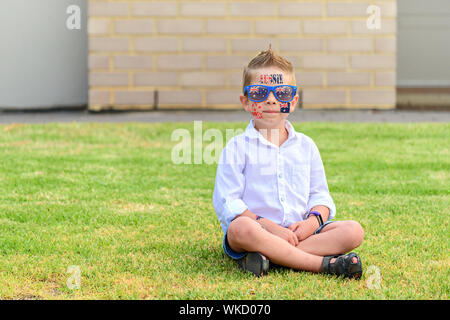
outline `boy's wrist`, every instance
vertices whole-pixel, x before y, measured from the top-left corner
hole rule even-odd
[[[283,228],[277,224],[269,219],[267,219],[263,217],[259,218],[261,219],[256,220],[264,229],[272,233],[277,228]]]
[[[310,227],[311,234],[313,234],[320,226],[320,224],[318,220],[315,215],[311,215],[305,220],[309,223],[308,224]]]

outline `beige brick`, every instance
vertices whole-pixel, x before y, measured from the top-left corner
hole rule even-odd
[[[159,106],[193,106],[198,107],[230,105],[240,108],[239,95],[242,90],[242,70],[252,58],[271,44],[273,49],[291,62],[295,66],[297,86],[303,90],[303,100],[305,104],[339,107],[395,106],[396,66],[396,24],[397,6],[395,0],[328,0],[324,1],[300,0],[259,1],[255,0],[166,0],[89,0],[89,17],[87,31],[89,35],[89,104],[94,107],[121,105],[123,109],[133,105],[150,106],[154,105],[154,87],[159,91]],[[369,14],[365,11],[369,5],[378,5],[381,9],[381,30],[369,30],[366,25]]]
[[[93,37],[89,38],[89,51],[117,51],[121,52],[128,51],[129,49],[129,41],[128,39],[118,38],[91,38]]]
[[[163,16],[177,16],[177,2],[161,1],[157,2],[139,2],[131,3],[131,16],[154,16],[158,17]]]
[[[89,89],[89,103],[90,105],[94,104],[101,105],[108,105],[110,102],[110,91],[96,90],[91,89],[90,91]]]
[[[88,34],[97,35],[102,35],[109,34],[110,32],[110,27],[111,23],[109,19],[99,19],[89,18],[88,21]]]
[[[361,3],[352,2],[348,3],[327,3],[327,17],[334,17],[338,16],[343,17],[354,17],[358,16],[363,17],[368,16],[366,13],[367,7],[370,5],[367,3]]]
[[[239,71],[241,72],[230,72],[228,76],[228,81],[230,86],[233,87],[241,87],[243,84],[243,71]]]
[[[195,90],[171,90],[167,91],[159,91],[159,105],[189,105],[202,106],[202,92]]]
[[[376,5],[380,7],[381,18],[382,17],[396,17],[397,15],[397,1],[387,1],[385,2],[377,2]]]
[[[251,25],[250,21],[245,20],[208,20],[206,23],[206,32],[213,34],[243,34],[250,33],[251,29]]]
[[[298,19],[294,19],[292,20],[261,20],[255,21],[255,32],[258,34],[272,34],[276,35],[283,34],[300,34],[300,23]]]
[[[187,19],[182,19],[178,20],[172,19],[166,19],[164,20],[159,20],[157,24],[158,26],[158,32],[164,34],[191,34],[202,33],[203,27],[203,20]]]
[[[242,70],[248,64],[251,59],[248,55],[234,55],[230,56],[218,55],[210,55],[206,57],[206,65],[207,69],[238,69]]]
[[[203,62],[203,57],[200,55],[158,55],[158,68],[161,69],[179,70],[192,69],[198,69],[202,68]]]
[[[375,85],[378,86],[396,86],[396,72],[392,72],[388,71],[389,72],[384,72],[380,71],[375,73]]]
[[[328,51],[335,51],[339,52],[346,51],[350,52],[359,51],[363,52],[372,51],[373,47],[373,43],[372,39],[368,38],[332,38],[327,40],[327,45]]]
[[[396,32],[396,20],[381,19],[380,29],[370,29],[367,27],[367,23],[366,19],[362,20],[359,20],[351,21],[351,28],[352,34],[362,35],[379,34],[395,34]]]
[[[353,104],[358,104],[379,105],[395,105],[396,98],[396,94],[395,90],[353,90],[350,92],[351,102]]]
[[[88,12],[88,16],[128,16],[128,4],[125,2],[117,2],[93,1],[89,1]]]
[[[346,92],[343,90],[322,90],[312,89],[306,88],[303,92],[303,103],[308,104],[346,104]]]
[[[220,104],[233,104],[237,106],[241,105],[239,98],[240,94],[241,94],[240,90],[236,89],[232,90],[212,90],[207,92],[206,95],[206,101],[207,105]]]
[[[269,44],[272,44],[272,49],[277,50],[275,45],[277,41],[274,37],[273,39],[267,38],[256,38],[250,39],[240,38],[238,39],[231,39],[231,48],[233,52],[245,51],[249,51],[255,53],[255,52],[259,52],[263,50],[267,50],[269,48]]]
[[[327,72],[327,85],[332,86],[369,86],[371,81],[371,73],[365,72]]]
[[[296,68],[300,67],[300,59],[298,55],[293,55],[283,54],[283,57],[287,60],[292,64],[294,68]]]
[[[211,52],[225,52],[227,48],[227,39],[205,38],[197,37],[195,38],[184,38],[182,44],[183,42],[183,47],[184,51],[190,52],[194,51]]]
[[[278,8],[279,16],[307,17],[316,16],[322,16],[322,3],[304,3],[286,2],[282,2],[278,4]]]
[[[118,34],[151,34],[154,30],[154,21],[151,19],[130,19],[128,20],[117,20],[115,23],[115,32]]]
[[[323,83],[323,76],[321,72],[297,72],[295,74],[297,86],[301,88],[304,86],[321,86]]]
[[[219,3],[208,3],[204,2],[200,3],[196,2],[191,2],[187,3],[181,3],[181,15],[186,16],[199,16],[203,17],[214,16],[225,16],[226,12],[226,4],[218,2]]]
[[[89,84],[92,86],[126,86],[129,84],[128,81],[128,73],[120,72],[91,72],[89,75]]]
[[[144,37],[142,38],[134,38],[134,47],[135,51],[161,52],[178,52],[178,38],[156,38]]]
[[[219,72],[187,72],[181,74],[181,85],[186,86],[224,86],[226,82],[224,73]]]
[[[318,38],[317,39],[311,38],[280,38],[279,43],[280,51],[323,51],[323,40]]]
[[[334,21],[335,20],[304,20],[303,23],[303,30],[305,34],[345,34],[347,31],[347,22],[338,20]]]
[[[115,104],[120,105],[149,105],[149,106],[154,104],[154,91],[116,91],[114,94],[114,98]]]
[[[333,69],[346,68],[347,62],[346,56],[340,55],[315,55],[313,56],[306,56],[302,57],[302,65],[304,68],[327,69]]]
[[[386,18],[392,18],[397,16],[397,8],[396,1],[391,0],[389,1],[381,1],[369,2],[365,3],[365,7],[364,12],[365,10],[364,16],[367,18],[374,13],[372,12],[374,11],[367,12],[369,5],[374,5],[379,7],[380,11],[381,19]]]
[[[396,38],[377,38],[375,41],[375,48],[377,52],[396,52],[397,47]]]
[[[109,56],[107,55],[89,55],[88,61],[89,69],[108,69],[109,67]]]
[[[134,74],[134,84],[137,86],[174,86],[178,85],[178,77],[176,72],[147,72],[145,73],[138,73]]]
[[[395,69],[396,65],[396,55],[351,55],[350,59],[350,63],[352,68],[361,69]]]
[[[229,6],[230,10],[230,15],[233,16],[273,16],[275,13],[275,6],[273,3],[267,2],[258,1],[257,4],[249,2],[231,2]]]
[[[152,68],[153,66],[153,57],[151,56],[141,56],[143,55],[136,56],[124,55],[114,56],[114,67],[117,69],[139,69]]]

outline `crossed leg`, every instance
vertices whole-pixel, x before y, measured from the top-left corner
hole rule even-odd
[[[356,221],[343,221],[335,222],[324,227],[319,234],[313,235],[301,242],[295,247],[286,241],[262,228],[259,223],[252,219],[247,217],[238,217],[230,223],[227,233],[227,238],[229,246],[236,252],[259,252],[266,256],[273,263],[300,270],[315,272],[320,272],[323,258],[323,256],[328,255],[342,254],[355,248],[362,243],[364,235],[362,228]]]
[[[330,255],[343,254],[352,250],[358,247],[362,244],[364,237],[364,232],[360,224],[355,221],[350,220],[348,221],[337,221],[323,227],[322,231],[318,234],[313,235],[302,241],[297,246],[297,248],[309,253],[322,256]]]

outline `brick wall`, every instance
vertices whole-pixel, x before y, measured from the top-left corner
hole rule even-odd
[[[92,111],[108,108],[123,109],[152,109],[157,101],[159,108],[178,108],[191,107],[214,108],[240,108],[238,96],[241,90],[242,67],[260,51],[267,49],[270,42],[276,51],[290,60],[296,68],[297,84],[303,92],[303,108],[391,108],[395,107],[396,65],[396,0],[364,1],[357,0],[275,1],[212,0],[208,1],[98,0],[89,0],[88,14],[90,91],[89,96],[89,106]],[[379,6],[381,10],[381,29],[369,29],[366,24],[369,14],[365,12],[370,4]]]

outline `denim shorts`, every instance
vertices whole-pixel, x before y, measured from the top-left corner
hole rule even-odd
[[[246,256],[247,254],[247,252],[236,252],[231,249],[228,243],[227,239],[227,235],[226,232],[223,238],[223,249],[226,255],[235,260],[238,260]],[[327,221],[314,232],[314,234],[317,234],[327,225],[334,222],[335,221]]]

